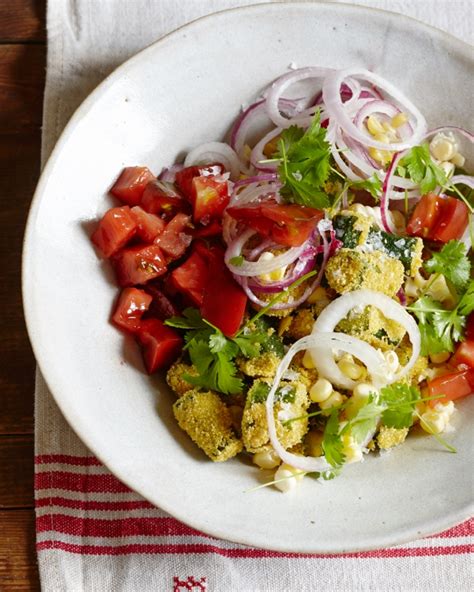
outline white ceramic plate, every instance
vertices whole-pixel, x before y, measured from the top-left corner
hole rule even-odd
[[[237,459],[223,464],[210,463],[175,424],[171,408],[173,398],[162,381],[150,379],[143,373],[139,350],[107,322],[117,290],[107,264],[99,262],[89,240],[91,225],[112,204],[106,190],[124,165],[144,164],[157,172],[200,142],[222,138],[241,107],[291,64],[336,67],[363,65],[391,79],[421,108],[432,126],[443,124],[468,125],[472,67],[470,48],[453,38],[405,17],[347,5],[295,3],[254,6],[222,13],[196,21],[165,38],[128,61],[95,90],[74,115],[58,143],[39,183],[29,218],[24,253],[24,300],[29,331],[39,365],[61,410],[82,440],[123,482],[177,518],[211,535],[260,547],[291,552],[341,552],[383,547],[439,531],[469,517],[472,494],[471,458],[474,399],[459,404],[458,429],[448,437],[459,453],[447,453],[431,438],[412,439],[389,454],[347,468],[341,477],[322,485],[308,478],[293,494],[284,495],[272,488],[246,493],[259,482],[258,469]]]

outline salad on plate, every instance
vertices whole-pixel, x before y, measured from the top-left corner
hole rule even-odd
[[[368,452],[387,451],[403,443],[411,430],[433,436],[451,452],[456,452],[444,436],[454,429],[455,401],[474,392],[474,282],[471,268],[473,235],[474,177],[467,173],[474,134],[454,125],[430,129],[420,110],[395,86],[378,75],[360,68],[340,70],[311,67],[290,70],[271,84],[254,103],[243,109],[231,130],[228,142],[210,141],[190,151],[182,164],[172,164],[157,176],[144,166],[125,167],[109,192],[121,203],[105,212],[91,238],[101,256],[110,259],[121,291],[110,320],[120,329],[134,337],[142,349],[145,367],[150,374],[162,369],[176,398],[173,409],[177,422],[210,459],[220,463],[241,453],[251,455],[256,466],[276,472],[271,483],[282,491],[291,491],[304,476],[332,480],[346,464],[362,461]]]

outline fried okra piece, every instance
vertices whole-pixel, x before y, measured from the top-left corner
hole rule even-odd
[[[253,358],[240,358],[237,360],[238,366],[241,372],[250,377],[268,377],[270,378],[274,376],[281,361],[281,358],[272,352],[265,352],[260,355]]]
[[[401,262],[379,251],[368,252],[342,248],[334,256],[330,258],[325,271],[326,278],[331,288],[341,294],[360,289],[367,289],[381,292],[389,296],[394,296],[403,284],[404,278],[404,268]]]
[[[382,425],[376,438],[377,444],[379,448],[384,450],[392,448],[404,442],[410,429],[406,428],[399,428],[389,427]]]
[[[358,338],[383,351],[392,350],[398,346],[406,334],[405,328],[398,323],[385,317],[381,311],[377,307],[369,305],[361,312],[351,311],[347,317],[338,323],[336,330]]]
[[[301,382],[296,381],[292,382],[282,382],[275,397],[274,413],[278,438],[284,448],[289,448],[301,442],[308,429],[308,422],[306,418],[289,423],[285,423],[286,420],[304,415],[310,403],[306,386]],[[247,451],[254,453],[262,451],[269,443],[265,403],[270,390],[271,382],[261,379],[257,379],[249,390],[242,420],[242,437],[244,445]]]
[[[299,310],[292,319],[291,325],[289,327],[287,332],[290,337],[296,340],[311,334],[315,320],[315,316],[311,308],[304,308]]]
[[[194,376],[198,375],[196,368],[192,365],[184,363],[178,360],[169,369],[166,375],[166,380],[168,384],[177,396],[181,396],[188,391],[193,389],[196,387],[184,379],[184,375]]]
[[[196,390],[191,390],[182,395],[173,405],[173,411],[178,424],[205,453],[213,462],[223,462],[237,455],[243,448],[242,441],[237,437],[233,428],[233,418],[231,412],[217,394],[211,391],[203,392]]]

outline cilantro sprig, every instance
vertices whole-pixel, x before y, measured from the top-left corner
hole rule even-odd
[[[450,240],[438,253],[433,253],[431,258],[424,263],[424,269],[430,273],[443,274],[453,285],[457,291],[461,291],[465,289],[470,279],[471,266],[471,262],[466,253],[466,246],[461,242],[457,240]]]
[[[292,126],[282,132],[280,138],[278,151],[276,157],[281,161],[277,171],[283,184],[281,194],[292,202],[311,207],[320,209],[328,207],[330,203],[328,195],[324,192],[323,187],[329,176],[330,170],[330,146],[326,138],[326,129],[320,125],[320,113],[318,109],[310,126],[306,131],[297,126]]]

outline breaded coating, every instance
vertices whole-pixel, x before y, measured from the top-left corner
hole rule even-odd
[[[405,328],[398,323],[390,319],[387,319],[377,307],[369,305],[361,312],[351,311],[347,317],[338,323],[336,330],[358,338],[383,351],[392,350],[398,346],[406,334]]]
[[[265,352],[258,356],[249,359],[241,357],[237,359],[237,364],[241,372],[250,377],[273,377],[282,359],[272,352]]]
[[[294,379],[304,384],[309,391],[312,385],[317,381],[318,377],[318,371],[314,368],[306,368],[301,365],[296,365],[298,364],[294,363],[290,367],[290,371],[295,371],[298,375],[298,377]]]
[[[417,237],[414,245],[411,251],[411,261],[409,273],[409,276],[415,277],[418,271],[422,264],[422,252],[424,247],[422,239]]]
[[[404,278],[404,268],[401,262],[379,251],[367,252],[343,248],[329,259],[325,272],[326,278],[331,288],[342,294],[359,289],[368,289],[381,292],[389,296],[394,296],[402,285]]]
[[[237,455],[243,448],[242,441],[238,439],[232,427],[233,419],[231,412],[216,393],[211,391],[203,392],[192,390],[187,392],[174,403],[173,410],[176,419],[179,425],[204,452],[212,460],[216,462],[223,462]]]
[[[278,439],[284,448],[289,448],[301,442],[308,429],[308,418],[284,424],[287,419],[304,415],[310,403],[306,386],[301,382],[282,382],[275,398],[274,413]],[[247,451],[254,453],[262,451],[269,443],[266,414],[265,402],[269,392],[271,384],[269,380],[257,379],[247,394],[247,400],[242,419],[242,437],[244,445]]]
[[[199,374],[193,365],[186,364],[178,360],[170,367],[166,375],[166,380],[171,389],[179,396],[181,396],[188,391],[193,389],[196,387],[185,380],[183,377],[186,373],[192,376],[196,376]]]
[[[307,308],[303,308],[296,313],[292,318],[291,324],[288,330],[288,335],[292,338],[296,340],[311,334],[313,326],[315,321],[315,317],[312,309]]]
[[[376,438],[377,444],[379,448],[384,450],[395,447],[404,442],[406,438],[410,428],[397,428],[389,427],[382,425]]]
[[[428,358],[424,356],[419,356],[410,372],[401,381],[416,386],[424,377],[425,372],[428,367]],[[400,346],[396,351],[401,365],[406,365],[410,358],[412,351],[412,347],[408,338],[405,337]]]

